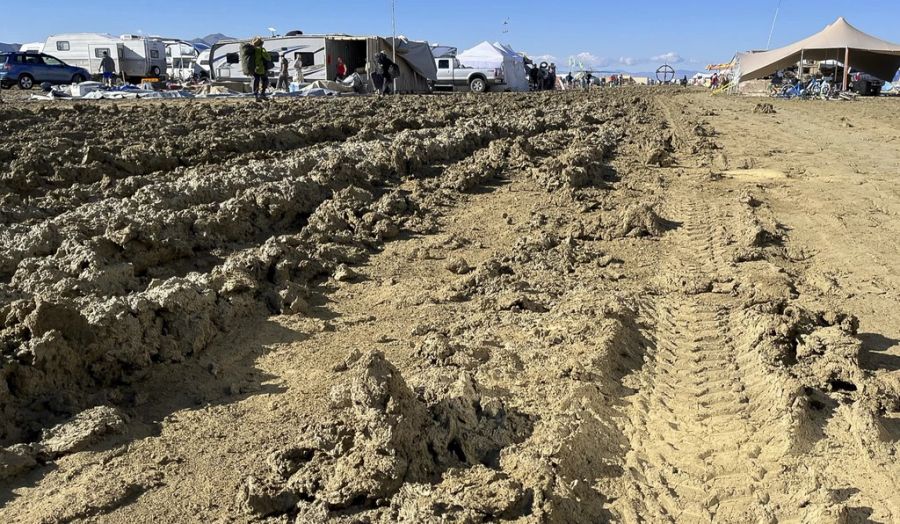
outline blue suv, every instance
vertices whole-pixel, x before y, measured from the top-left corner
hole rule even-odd
[[[49,82],[54,85],[58,84],[79,83],[91,79],[90,73],[84,68],[70,66],[58,59],[48,55],[39,53],[14,52],[10,53],[0,54],[0,87],[7,88],[17,84],[21,89],[31,89],[34,85]]]

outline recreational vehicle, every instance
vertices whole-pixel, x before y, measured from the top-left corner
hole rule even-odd
[[[201,78],[211,78],[210,65],[210,49],[208,48],[203,50],[198,54],[197,63],[198,67],[201,72]]]
[[[166,45],[166,58],[167,74],[169,78],[186,81],[196,78],[203,78],[208,77],[208,73],[199,65],[198,61],[200,53],[209,47],[204,44],[195,44],[183,40],[164,38],[159,38]]]
[[[85,68],[93,74],[100,74],[100,64],[105,51],[115,61],[117,73],[124,76],[125,80],[136,81],[146,77],[160,78],[166,71],[165,45],[161,40],[135,35],[123,35],[119,37],[100,33],[70,33],[50,36],[44,46],[44,51],[71,65]]]
[[[390,57],[393,53],[392,39],[373,36],[323,35],[297,35],[265,38],[263,46],[271,55],[274,66],[269,72],[270,77],[277,78],[281,58],[286,56],[290,63],[290,70],[294,72],[294,62],[301,60],[305,82],[321,80],[337,80],[337,59],[341,57],[351,73],[358,73],[366,80],[374,69],[375,57],[380,50],[386,52]],[[431,83],[436,79],[436,69],[429,45],[424,42],[413,42],[397,38],[397,61],[401,73],[397,81],[398,92],[429,92]],[[219,41],[210,49],[210,66],[211,78],[216,81],[250,82],[251,78],[244,76],[240,62],[240,46],[248,41]]]

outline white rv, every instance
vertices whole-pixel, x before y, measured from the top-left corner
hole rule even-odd
[[[326,51],[326,36],[301,35],[299,36],[264,38],[264,48],[270,52],[274,66],[268,75],[272,77],[277,77],[280,60],[282,56],[286,55],[290,62],[290,69],[293,75],[294,63],[298,59],[302,61],[305,81],[335,79],[336,69],[330,78],[327,74]],[[218,81],[240,81],[249,82],[251,79],[243,74],[240,58],[240,48],[246,41],[219,41],[211,47],[209,57],[211,78]],[[365,57],[363,56],[363,68],[365,65]]]
[[[166,46],[166,56],[167,74],[169,78],[185,81],[197,78],[208,78],[208,72],[199,65],[199,56],[202,51],[209,48],[204,44],[195,44],[183,40],[163,38],[160,38]]]
[[[201,72],[201,78],[211,78],[210,57],[211,50],[208,48],[199,53],[197,60],[197,65]]]
[[[71,65],[85,68],[93,74],[100,74],[99,66],[105,51],[115,61],[117,73],[124,76],[126,80],[135,82],[147,77],[162,78],[166,70],[165,44],[161,40],[137,35],[123,35],[119,37],[100,33],[69,33],[50,36],[44,46],[43,51]]]
[[[270,77],[277,79],[280,59],[286,55],[290,63],[290,72],[293,76],[295,61],[300,60],[303,66],[304,80],[308,82],[319,80],[335,80],[337,75],[337,58],[342,58],[350,73],[359,72],[364,79],[374,70],[375,56],[381,50],[392,56],[392,39],[372,36],[326,35],[296,35],[290,36],[264,38],[264,48],[269,51],[274,65],[269,72]],[[398,92],[430,92],[430,83],[436,79],[436,69],[429,45],[425,42],[412,42],[398,37],[397,54],[401,74],[397,82]],[[228,81],[251,82],[250,78],[244,75],[240,62],[240,46],[248,41],[219,41],[210,50],[210,75],[213,80],[224,82]]]

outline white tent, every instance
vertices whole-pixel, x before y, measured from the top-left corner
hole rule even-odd
[[[798,64],[800,60],[823,60],[834,59],[849,64],[849,68],[854,68],[886,80],[891,80],[900,66],[900,46],[866,34],[851,25],[842,17],[822,31],[810,37],[779,49],[763,52],[737,53],[739,81],[753,80],[766,77],[782,69]]]
[[[508,85],[513,86],[512,90],[517,91],[529,91],[529,83],[525,66],[524,57],[515,51],[507,44],[502,44],[495,42],[494,46],[504,51],[506,57],[504,63],[504,71],[506,75]]]
[[[470,49],[458,54],[457,58],[461,65],[474,68],[502,68],[508,88],[512,91],[527,91],[529,87],[525,72],[524,59],[510,48],[499,44],[492,44],[486,41]]]

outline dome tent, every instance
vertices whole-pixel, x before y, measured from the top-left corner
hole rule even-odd
[[[484,69],[497,68],[503,68],[507,88],[512,91],[528,91],[528,83],[525,73],[524,59],[509,47],[485,41],[470,49],[458,54],[457,58],[461,65],[473,68],[480,68]]]

